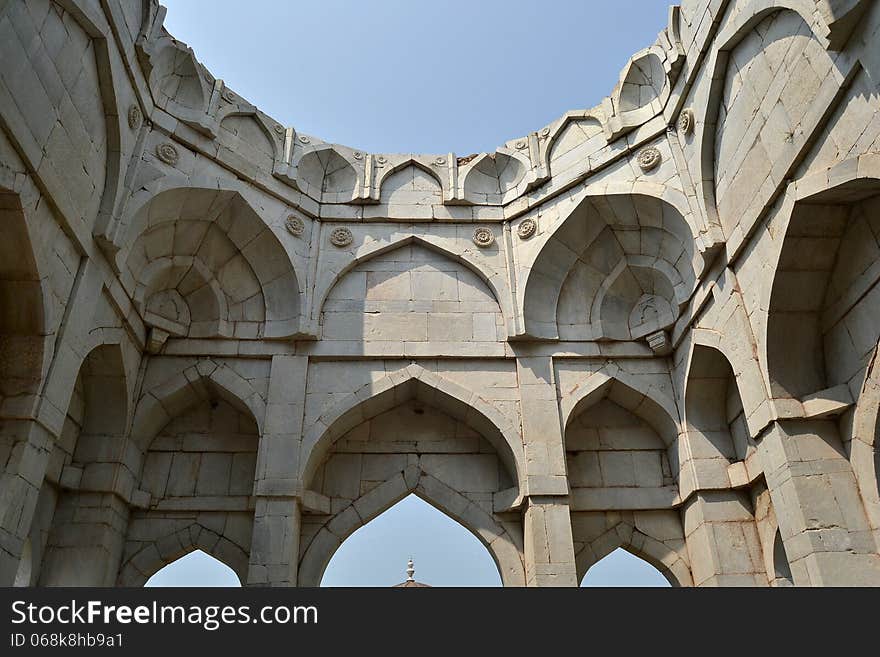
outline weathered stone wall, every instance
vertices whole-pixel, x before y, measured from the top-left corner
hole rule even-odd
[[[0,585],[142,585],[158,568],[197,548],[223,560],[249,585],[318,585],[332,554],[351,533],[410,493],[422,497],[474,533],[492,554],[505,585],[576,586],[592,564],[620,546],[652,563],[676,586],[880,585],[880,495],[876,438],[880,435],[880,267],[880,2],[871,0],[684,0],[654,43],[630,58],[609,98],[479,155],[365,153],[284,127],[224,84],[162,27],[164,10],[153,0],[0,1]]]

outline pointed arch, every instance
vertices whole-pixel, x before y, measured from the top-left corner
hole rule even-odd
[[[247,380],[226,364],[206,359],[188,367],[171,378],[144,392],[138,402],[133,419],[131,433],[134,444],[141,452],[145,452],[155,435],[171,420],[194,404],[216,394],[236,408],[245,409],[252,415],[261,435],[265,414],[266,402]]]
[[[345,276],[357,267],[373,259],[410,245],[419,246],[461,265],[480,279],[489,289],[500,308],[506,324],[513,311],[510,305],[506,282],[503,277],[494,273],[487,273],[485,266],[479,260],[479,255],[465,251],[459,254],[448,250],[444,244],[447,240],[429,234],[415,235],[401,233],[394,236],[386,242],[375,242],[359,250],[354,258],[343,265],[335,275],[319,282],[315,287],[314,320],[319,317],[332,290]]]
[[[680,308],[692,294],[699,276],[705,266],[701,253],[702,243],[694,223],[685,219],[682,209],[690,216],[685,198],[650,184],[635,185],[625,189],[610,185],[590,190],[568,214],[541,237],[543,241],[531,265],[521,266],[525,281],[520,291],[525,334],[546,339],[595,339],[599,336],[625,340],[626,326],[610,335],[600,334],[590,320],[591,306],[604,284],[610,289],[615,264],[629,256],[643,256],[652,275],[665,280],[669,272],[676,271],[675,279],[662,286],[668,298],[663,297],[677,317]],[[643,295],[656,296],[654,286],[643,276],[630,272],[631,285],[622,290],[619,306],[633,309]],[[657,266],[652,263],[664,262],[664,266]]]
[[[521,489],[524,475],[522,442],[519,430],[494,406],[474,392],[427,370],[415,363],[402,370],[393,373],[374,383],[366,384],[325,411],[312,424],[303,441],[301,478],[306,488],[310,485],[316,470],[335,441],[362,422],[397,406],[404,400],[420,399],[470,426],[486,438],[493,446],[513,479]]]
[[[502,148],[491,154],[483,153],[473,160],[464,174],[463,187],[464,199],[469,202],[480,204],[502,204],[505,200],[524,191],[526,174],[530,168],[530,162],[517,151]]]
[[[381,203],[382,196],[382,190],[386,181],[395,174],[409,167],[413,167],[421,171],[426,174],[436,182],[441,191],[441,202],[448,194],[448,185],[434,168],[414,157],[409,156],[389,166],[379,169],[375,185]]]
[[[122,563],[117,580],[117,585],[127,587],[141,587],[157,572],[167,565],[196,550],[201,550],[230,568],[235,572],[240,582],[246,581],[249,558],[248,552],[227,537],[211,528],[196,522],[191,522],[153,540],[139,543],[137,549]]]
[[[621,514],[595,513],[573,514],[572,523],[576,551],[575,558],[578,583],[582,581],[590,567],[620,547],[653,566],[666,578],[673,587],[693,587],[693,580],[686,550],[682,525],[677,510],[644,512],[625,512]]]
[[[278,237],[243,194],[245,188],[241,184],[223,180],[181,181],[159,183],[138,196],[139,203],[127,216],[114,237],[120,248],[113,261],[129,294],[135,298],[139,286],[159,291],[156,281],[144,277],[155,270],[149,265],[164,258],[193,258],[203,264],[203,273],[211,273],[207,280],[195,282],[188,280],[189,270],[182,261],[177,274],[166,284],[181,291],[181,296],[199,305],[203,289],[221,289],[227,298],[228,316],[215,324],[239,338],[268,337],[287,337],[298,333],[303,294],[293,261]]]
[[[645,420],[659,435],[667,447],[673,446],[678,438],[680,423],[680,415],[674,400],[655,388],[645,384],[641,378],[623,371],[616,364],[610,363],[592,373],[586,380],[569,391],[564,393],[560,401],[561,414],[566,427],[582,412],[599,401],[607,397],[615,403]]]
[[[780,12],[789,12],[797,16],[810,30],[814,25],[815,3],[808,0],[753,0],[740,9],[724,26],[715,40],[716,45],[706,66],[707,74],[711,73],[711,85],[707,95],[712,101],[707,104],[705,116],[702,125],[698,125],[698,137],[701,156],[695,159],[697,169],[694,179],[697,183],[697,194],[705,210],[709,224],[720,227],[728,239],[731,226],[723,226],[716,187],[716,152],[718,137],[718,127],[721,119],[725,85],[733,51],[765,20]],[[752,195],[742,190],[738,196],[752,200]],[[811,36],[820,37],[811,31]],[[751,158],[752,163],[757,158]]]
[[[318,586],[330,560],[343,541],[358,529],[409,495],[414,494],[460,524],[477,537],[488,550],[496,564],[504,586],[525,586],[525,569],[515,538],[485,510],[441,481],[412,465],[404,471],[374,488],[334,515],[322,526],[303,552],[299,568],[299,586]]]
[[[323,203],[340,203],[351,202],[355,197],[363,175],[334,145],[320,144],[301,154],[296,164],[297,170],[297,185],[307,195]]]

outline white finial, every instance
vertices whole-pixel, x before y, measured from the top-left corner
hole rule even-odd
[[[408,562],[407,575],[407,582],[414,582],[414,563],[411,557]]]

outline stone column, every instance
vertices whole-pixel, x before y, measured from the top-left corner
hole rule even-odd
[[[253,530],[250,559],[247,581],[247,586],[296,586],[297,582],[300,532],[301,528],[301,501],[295,497],[277,497],[259,496],[257,500]]]
[[[299,356],[274,356],[272,363],[266,416],[259,446],[255,487],[256,504],[250,560],[247,584],[251,586],[295,586],[297,582],[301,512],[300,453],[308,358]]]
[[[68,491],[62,493],[55,511],[51,532],[42,564],[38,583],[42,586],[115,586],[125,542],[130,512],[128,502],[113,492],[102,492]]]
[[[546,357],[527,357],[517,359],[525,458],[524,491],[528,496],[524,513],[524,531],[526,582],[528,586],[578,586],[569,507],[563,430],[561,424],[552,358]]]
[[[567,498],[558,497],[530,496],[524,514],[524,523],[526,582],[527,586],[544,587],[578,587],[569,507]]]
[[[758,448],[795,586],[880,586],[880,561],[858,490],[857,483],[841,443],[836,422],[825,419],[781,419],[772,422],[761,437]]]
[[[0,586],[13,586],[23,547],[28,535],[54,440],[53,436],[40,424],[33,420],[4,420],[3,439],[8,445],[5,468],[0,478]]]
[[[768,586],[768,581],[764,566],[761,546],[750,502],[745,492],[733,490],[701,490],[693,493],[682,507],[683,526],[695,586]]]
[[[733,444],[727,427],[719,425],[712,430],[691,428],[680,434],[678,443],[679,463],[679,490],[684,502],[681,508],[683,525],[695,586],[768,586],[768,581],[752,506],[747,491],[732,490],[728,470],[733,455]]]

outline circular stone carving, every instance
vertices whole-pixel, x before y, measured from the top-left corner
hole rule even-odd
[[[164,143],[156,146],[156,154],[159,159],[169,165],[176,165],[179,160],[179,154],[176,148],[171,143]]]
[[[222,93],[222,97],[227,101],[231,103],[235,102],[237,97],[235,93],[230,90],[231,89],[226,88]]]
[[[516,149],[521,150],[525,149],[528,143],[524,140],[520,140],[515,143],[515,145]]]
[[[353,235],[350,229],[343,227],[338,227],[331,232],[330,241],[333,245],[341,248],[350,245],[353,241]]]
[[[437,166],[442,166],[446,164],[446,161],[444,157],[436,157],[433,163]]]
[[[275,133],[282,137],[285,133],[285,129],[282,125],[278,124],[277,123],[274,127]]]
[[[691,135],[694,130],[694,112],[690,109],[686,109],[681,112],[678,121],[678,128],[682,135],[687,136]]]
[[[495,236],[491,229],[487,227],[479,227],[474,230],[472,241],[480,248],[486,248],[492,245],[495,241]]]
[[[537,224],[533,218],[525,218],[519,225],[517,229],[517,233],[520,239],[525,240],[530,238],[537,232]]]
[[[142,119],[142,114],[140,108],[136,105],[131,105],[128,110],[127,117],[129,127],[133,130],[137,130],[140,127]]]
[[[363,154],[361,152],[357,151],[356,150],[353,154],[353,156],[356,160],[360,160],[363,158]]]
[[[662,156],[659,150],[654,147],[649,147],[642,150],[637,157],[638,163],[641,169],[646,172],[650,171],[658,167],[662,160]]]
[[[381,155],[376,158],[376,162],[378,166],[384,166],[387,162],[387,158]]]
[[[310,141],[309,137],[302,135],[304,136],[299,136],[299,141],[304,144],[308,144],[311,142]]]
[[[296,237],[300,237],[304,233],[305,227],[304,221],[298,216],[292,214],[287,217],[285,224],[288,231],[289,232]]]

